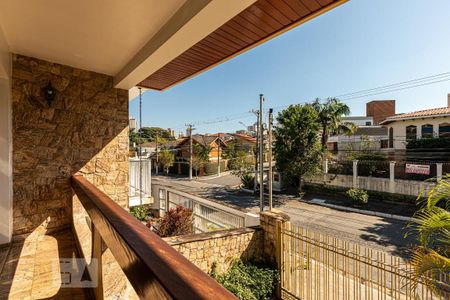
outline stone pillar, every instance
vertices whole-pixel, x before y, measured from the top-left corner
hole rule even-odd
[[[358,188],[358,160],[353,160],[353,188]]]
[[[389,189],[390,193],[395,193],[395,166],[396,162],[394,161],[390,161],[389,170],[390,179],[389,182]]]
[[[438,182],[442,180],[442,170],[443,164],[441,163],[436,163],[436,177]]]
[[[263,230],[263,236],[264,234],[263,243],[264,255],[267,260],[271,262],[276,262],[278,266],[280,262],[280,249],[281,228],[285,223],[289,224],[290,217],[286,214],[276,209],[271,210],[273,211],[265,211],[260,213],[260,225]]]
[[[324,159],[323,162],[323,172],[324,174],[328,174],[328,159]]]

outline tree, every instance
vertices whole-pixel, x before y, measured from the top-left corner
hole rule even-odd
[[[249,156],[247,152],[242,150],[236,152],[234,157],[230,159],[229,166],[232,171],[231,172],[242,179],[243,176],[249,173],[253,170],[254,166],[254,158],[253,156]]]
[[[175,158],[174,154],[170,151],[166,149],[164,149],[160,152],[159,157],[159,161],[168,175],[169,172],[169,168],[173,166]]]
[[[412,262],[417,279],[421,279],[427,284],[435,289],[439,290],[439,282],[441,274],[449,274],[450,270],[450,176],[446,175],[428,194],[428,197],[424,202],[419,195],[419,201],[422,205],[421,209],[415,214],[415,221],[409,225],[413,228],[413,231],[417,233],[420,246],[415,248],[412,258]]]
[[[278,114],[277,119],[278,124],[276,125],[274,134],[275,138],[275,144],[274,149],[277,169],[285,173],[287,177],[298,182],[298,191],[301,192],[301,181],[304,176],[313,174],[319,169],[322,154],[322,150],[319,143],[318,138],[320,126],[318,122],[318,112],[310,105],[296,105],[292,105]]]
[[[326,145],[330,134],[346,134],[351,135],[356,129],[355,123],[347,122],[342,122],[342,117],[350,114],[350,109],[347,105],[336,98],[328,98],[323,104],[318,97],[311,105],[315,109],[318,114],[318,118],[321,125],[321,143],[323,148],[326,149]]]
[[[156,141],[156,137],[158,137],[158,142],[161,143],[164,141],[170,141],[175,139],[168,130],[158,127],[143,127],[137,131],[142,134],[142,138],[146,140],[144,141],[150,142],[154,142]]]
[[[193,144],[193,149],[192,166],[196,173],[196,177],[198,177],[198,172],[202,166],[204,166],[205,163],[209,161],[209,154],[212,148],[208,145]]]

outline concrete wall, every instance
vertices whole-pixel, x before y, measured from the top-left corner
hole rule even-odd
[[[392,193],[414,196],[418,196],[421,192],[430,190],[436,184],[422,181],[404,180],[396,179],[393,183],[387,178],[368,177],[358,176],[357,179],[357,188],[374,191]],[[349,188],[354,187],[352,175],[344,175],[324,174],[308,180],[308,182],[319,184],[324,184],[338,187]]]
[[[245,260],[261,260],[263,257],[263,232],[258,228],[241,228],[238,229],[219,231],[175,237],[164,238],[164,240],[187,258],[205,272],[209,272],[214,264],[216,264],[218,272],[223,272],[228,269],[233,258]]]
[[[128,201],[128,91],[113,88],[113,78],[109,76],[14,54],[12,76],[13,158],[13,214],[13,234],[28,233],[37,229],[50,229],[68,226],[71,221],[71,203],[72,193],[70,183],[70,177],[75,174],[82,174],[95,185],[123,207],[127,207]],[[43,96],[42,89],[50,80],[57,92],[54,102],[49,106]]]
[[[439,136],[439,124],[446,123],[450,123],[450,117],[437,117],[435,118],[428,118],[411,120],[399,121],[394,122],[390,124],[385,125],[388,129],[389,133],[389,128],[393,127],[394,145],[395,150],[402,150],[406,149],[406,127],[412,125],[417,126],[417,137],[418,139],[422,137],[422,130],[421,126],[427,124],[433,125],[434,136]]]
[[[12,228],[12,162],[11,153],[12,149],[11,136],[11,96],[10,89],[11,83],[11,54],[10,54],[1,27],[0,29],[0,221],[0,244],[7,243],[11,240]]]

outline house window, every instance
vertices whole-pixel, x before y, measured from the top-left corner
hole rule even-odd
[[[411,125],[406,127],[406,140],[415,140],[417,136],[417,127],[413,125]]]
[[[275,172],[273,180],[276,182],[279,182],[280,180],[280,176],[277,172],[276,174]]]
[[[393,148],[394,147],[393,143],[394,145],[394,140],[393,133],[394,135],[393,131],[393,127],[390,127],[389,130],[389,142],[388,146],[389,148]]]
[[[368,121],[366,122],[365,123],[366,126],[370,126],[373,124],[369,121]]]
[[[441,123],[443,124],[439,124],[439,137],[443,137],[447,138],[450,137],[450,124],[448,123]]]
[[[432,138],[433,136],[433,125],[429,124],[424,124],[426,125],[422,125],[422,138]]]

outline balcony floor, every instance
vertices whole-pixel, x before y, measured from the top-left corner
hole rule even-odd
[[[27,236],[15,237],[13,242],[7,246],[0,246],[0,299],[87,299],[85,292],[82,288],[61,288],[61,282],[58,258],[73,258],[77,257],[77,253],[75,244],[72,233],[70,229],[66,229],[47,234],[40,234],[35,232]]]

